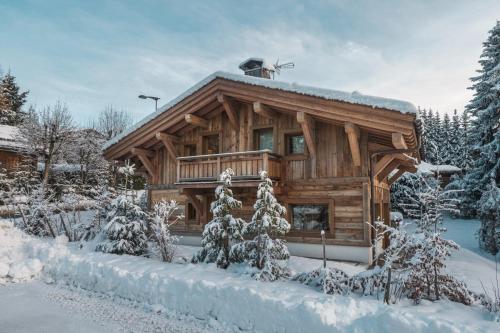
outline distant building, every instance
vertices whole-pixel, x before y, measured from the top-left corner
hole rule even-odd
[[[5,125],[0,125],[0,167],[5,168],[7,172],[14,170],[16,166],[27,155],[24,152],[25,145],[20,139],[19,128],[13,126]]]
[[[451,165],[435,165],[422,161],[417,167],[419,173],[426,175],[434,175],[434,177],[441,176],[442,185],[443,187],[447,185],[451,180],[454,175],[460,176],[462,172],[461,168]]]

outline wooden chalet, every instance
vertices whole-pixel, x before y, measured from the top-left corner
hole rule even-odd
[[[175,226],[175,232],[183,235],[183,242],[199,246],[201,232],[211,217],[209,206],[214,196],[214,189],[218,184],[218,175],[228,167],[235,171],[232,188],[236,198],[243,201],[243,207],[236,215],[248,219],[252,216],[260,170],[266,170],[275,183],[275,190],[278,200],[286,206],[292,229],[285,238],[292,254],[316,257],[322,256],[320,229],[326,230],[327,257],[336,259],[371,262],[371,227],[367,222],[372,221],[372,216],[389,221],[390,206],[389,189],[391,184],[406,171],[415,172],[414,164],[418,158],[418,141],[415,106],[406,102],[351,93],[302,86],[280,82],[263,77],[216,72],[203,80],[180,96],[140,122],[128,131],[106,143],[103,155],[109,160],[133,160],[148,177],[150,200],[175,199],[185,208],[185,221]],[[259,76],[259,71],[252,70],[251,75]]]
[[[14,171],[21,162],[28,157],[25,151],[26,149],[25,143],[21,141],[20,133],[18,128],[14,126],[4,125],[0,125],[0,168],[4,169],[6,172],[10,172]]]

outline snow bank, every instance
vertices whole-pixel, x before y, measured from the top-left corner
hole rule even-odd
[[[142,303],[153,309],[165,309],[176,313],[189,315],[210,322],[216,321],[225,325],[231,331],[245,330],[260,332],[380,332],[387,331],[400,332],[404,331],[419,332],[494,332],[498,324],[486,320],[485,312],[476,308],[444,301],[415,306],[405,301],[398,305],[387,306],[371,297],[324,295],[304,285],[288,281],[265,283],[253,280],[247,275],[239,274],[237,267],[229,271],[218,269],[214,265],[198,264],[167,264],[156,260],[129,256],[122,256],[93,252],[66,244],[63,238],[53,241],[34,239],[13,228],[11,224],[0,221],[0,262],[8,262],[10,272],[14,264],[38,259],[42,266],[45,279],[72,286]],[[31,277],[40,275],[40,264],[27,274]],[[5,239],[10,239],[10,246],[4,246]]]

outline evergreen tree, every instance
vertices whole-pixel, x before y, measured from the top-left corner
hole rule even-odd
[[[470,139],[474,144],[473,156],[474,164],[465,179],[465,193],[468,201],[476,204],[493,180],[497,187],[500,182],[500,67],[500,21],[497,21],[496,25],[489,33],[489,37],[483,45],[483,51],[479,62],[481,66],[478,76],[472,78],[474,94],[473,98],[465,109],[471,115],[471,124]],[[484,220],[481,228],[488,228],[488,221]],[[477,204],[469,208],[473,210],[478,210]],[[480,244],[488,243],[483,240]],[[484,233],[480,229],[480,234]]]
[[[15,126],[19,125],[23,121],[22,107],[25,103],[29,91],[20,92],[20,87],[16,84],[14,76],[9,71],[2,79],[0,82],[0,124]]]
[[[146,227],[145,223],[149,216],[138,206],[133,203],[131,199],[124,195],[119,195],[107,208],[108,210],[105,219],[106,224],[103,229],[104,240],[97,245],[96,250],[102,252],[118,254],[141,255],[145,253],[147,249]]]
[[[462,168],[463,163],[461,159],[462,159],[464,149],[461,143],[462,138],[463,134],[462,133],[462,129],[460,119],[457,113],[457,110],[455,109],[452,117],[451,124],[451,131],[449,137],[449,143],[451,147],[450,156],[450,164]]]
[[[470,123],[469,116],[468,112],[463,111],[461,118],[461,133],[460,142],[461,150],[460,159],[461,163],[459,166],[467,173],[471,169],[472,163],[472,159],[471,154],[472,144],[470,138]]]
[[[453,143],[453,137],[451,122],[448,114],[445,113],[442,124],[440,130],[441,136],[440,134],[441,141],[439,145],[441,149],[442,157],[440,164],[446,164],[448,165],[453,164],[454,160],[455,148],[456,148]]]
[[[254,236],[253,240],[247,241],[234,245],[231,251],[231,256],[240,261],[246,260],[252,265],[261,271],[254,275],[258,279],[272,281],[288,274],[288,270],[280,262],[289,258],[289,253],[284,241],[274,237],[286,234],[290,229],[290,225],[285,218],[286,210],[276,199],[273,192],[272,181],[267,175],[267,171],[261,171],[260,175],[262,180],[258,187],[256,203],[254,205],[255,212],[251,222],[246,225],[243,230],[244,235],[249,236]]]
[[[481,220],[481,227],[479,233],[479,241],[482,248],[495,255],[500,251],[500,189],[493,179],[492,179],[491,183],[483,194],[479,202],[478,213]]]
[[[219,268],[227,268],[230,263],[230,249],[232,244],[243,241],[241,230],[244,224],[243,220],[232,216],[231,211],[242,207],[241,201],[235,199],[230,188],[231,184],[231,178],[234,173],[232,169],[226,169],[220,176],[220,180],[222,184],[217,187],[215,191],[215,201],[212,202],[210,209],[213,214],[213,218],[205,227],[202,236],[202,244],[203,248],[193,257],[193,262],[203,262],[210,263],[215,262]]]

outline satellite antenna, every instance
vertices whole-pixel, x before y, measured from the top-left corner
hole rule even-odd
[[[280,71],[283,69],[292,69],[294,68],[294,64],[293,62],[281,63],[280,65],[279,61],[279,57],[274,64],[270,66],[273,68],[270,71],[272,72],[273,80],[274,78],[274,73],[280,75]]]

